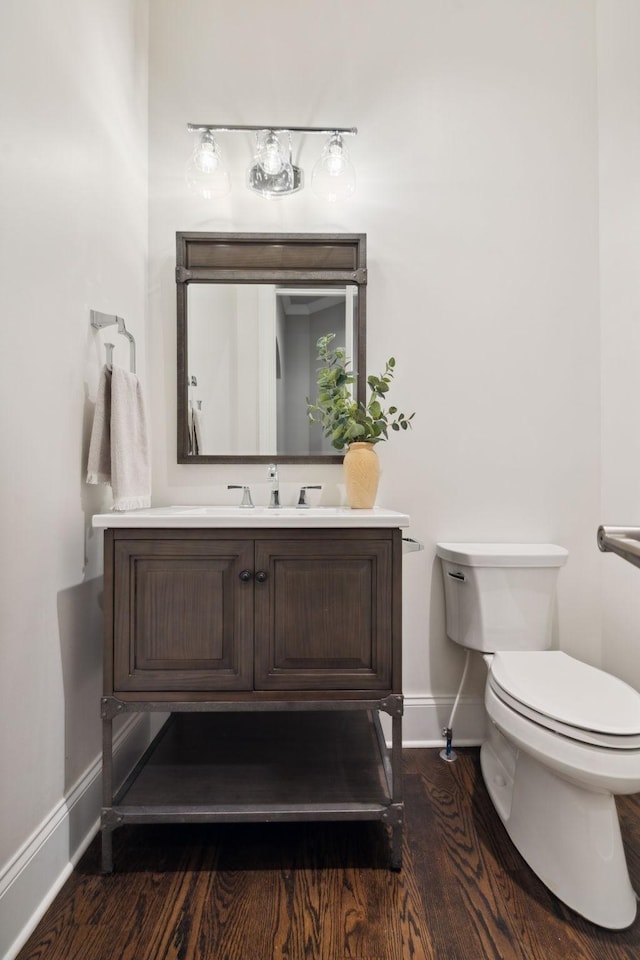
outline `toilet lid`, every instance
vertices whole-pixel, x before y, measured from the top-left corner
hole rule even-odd
[[[640,747],[640,693],[624,682],[598,669],[576,660],[562,651],[504,651],[496,653],[492,659],[490,675],[494,691],[515,709],[534,720],[573,738],[596,744],[634,748]]]
[[[468,566],[513,567],[560,567],[567,561],[568,551],[564,548],[553,544],[537,543],[509,543],[437,542],[436,547],[437,556],[444,560],[454,563]]]

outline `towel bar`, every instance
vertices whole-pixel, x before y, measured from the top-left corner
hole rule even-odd
[[[132,334],[127,331],[124,319],[115,315],[110,315],[94,310],[90,310],[90,325],[97,329],[101,329],[108,326],[117,325],[118,333],[124,336],[129,340],[130,346],[130,363],[131,373],[136,373],[136,347],[135,340]],[[112,363],[112,356],[114,345],[107,343],[105,347],[107,351],[107,364],[111,369]]]
[[[424,549],[424,544],[421,542],[416,540],[410,536],[402,537],[402,547],[403,553],[408,553],[413,552],[420,551]]]
[[[634,527],[618,527],[601,525],[598,529],[597,538],[599,549],[604,552],[612,552],[636,566],[640,567],[640,528]]]

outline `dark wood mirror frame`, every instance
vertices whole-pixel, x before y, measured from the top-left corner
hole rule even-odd
[[[342,463],[343,455],[262,455],[194,455],[189,453],[188,422],[188,284],[193,283],[245,283],[354,284],[358,286],[356,324],[357,347],[353,368],[359,372],[356,388],[357,400],[364,402],[366,397],[366,234],[277,234],[178,232],[176,236],[177,333],[177,461],[182,464],[274,462],[279,463]]]

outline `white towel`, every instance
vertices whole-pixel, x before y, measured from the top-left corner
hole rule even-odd
[[[188,440],[189,454],[193,455],[198,452],[195,448],[194,430],[193,413],[193,408],[191,404],[189,404],[188,411]]]
[[[88,456],[87,477],[87,484],[109,484],[111,479],[110,427],[111,415],[111,373],[105,365],[100,373]]]
[[[111,483],[114,500],[113,510],[120,511],[151,507],[151,497],[149,445],[144,400],[141,385],[137,376],[113,365],[111,372],[104,366],[100,377],[88,458],[87,483]]]
[[[193,425],[194,447],[193,453],[201,455],[205,453],[204,432],[204,416],[202,410],[197,407],[193,407]]]

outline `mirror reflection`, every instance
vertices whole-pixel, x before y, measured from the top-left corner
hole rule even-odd
[[[327,439],[308,420],[306,399],[316,395],[317,341],[321,336],[335,332],[337,345],[345,347],[348,357],[356,357],[357,286],[351,285],[317,286],[262,284],[194,284],[189,291],[187,377],[188,381],[189,451],[191,455],[319,455],[336,453]]]

